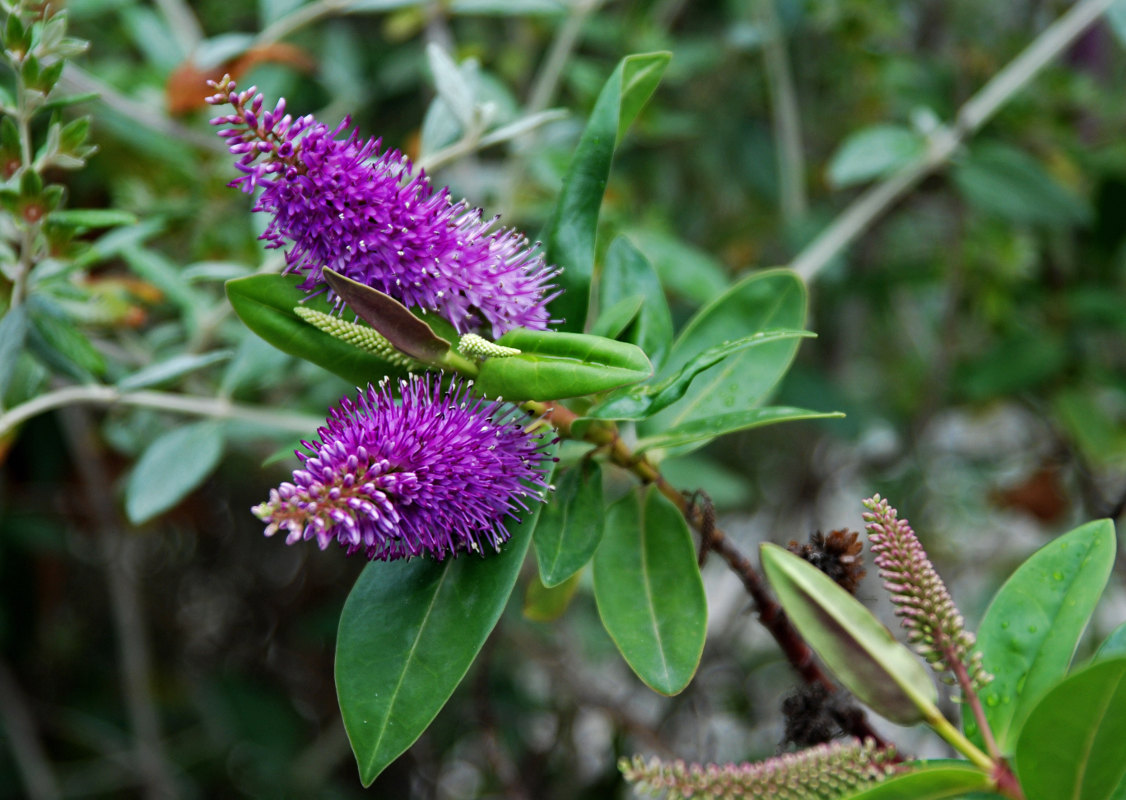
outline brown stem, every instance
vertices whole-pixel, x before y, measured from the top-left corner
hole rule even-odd
[[[113,500],[114,493],[94,436],[93,426],[84,408],[72,407],[63,410],[60,416],[64,435],[76,465],[86,496],[87,505],[96,521],[117,638],[121,686],[133,734],[134,765],[143,786],[143,797],[147,800],[163,800],[177,796],[172,770],[164,752],[159,717],[151,685],[152,677],[150,647],[139,582],[140,563],[139,542],[125,530]]]
[[[815,661],[812,651],[789,621],[781,607],[771,596],[762,577],[749,560],[702,509],[669,483],[645,454],[634,454],[623,441],[612,424],[595,422],[586,429],[582,438],[606,449],[612,462],[634,473],[643,483],[652,484],[681,511],[687,522],[706,540],[701,543],[702,551],[715,551],[740,579],[751,598],[760,621],[777,642],[787,660],[804,682],[810,685],[820,685],[835,693],[838,688]],[[572,426],[578,416],[567,407],[554,403],[538,404],[530,403],[526,406],[544,416],[562,436],[573,438]],[[881,749],[891,745],[871,727],[862,710],[847,725],[846,733],[862,740],[872,738]]]

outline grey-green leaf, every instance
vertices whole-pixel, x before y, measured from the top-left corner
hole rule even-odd
[[[135,525],[141,524],[172,508],[204,481],[220,462],[223,453],[224,439],[221,425],[213,420],[181,426],[160,436],[146,449],[132,470],[125,489],[125,508],[128,519]]]

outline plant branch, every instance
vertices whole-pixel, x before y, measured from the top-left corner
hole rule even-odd
[[[926,152],[917,160],[908,164],[882,182],[863,192],[809,245],[794,258],[790,265],[805,281],[810,281],[836,256],[867,230],[875,220],[930,173],[945,165],[964,140],[976,133],[1003,105],[1022,89],[1049,63],[1073,42],[1113,4],[1116,0],[1079,0],[1068,11],[1037,36],[1034,41],[959,109],[952,124],[940,127],[931,135]]]
[[[613,425],[591,425],[581,438],[606,449],[612,462],[630,471],[644,483],[652,484],[679,509],[691,527],[704,538],[701,548],[716,552],[743,583],[753,602],[760,621],[777,642],[789,663],[806,684],[822,686],[830,692],[837,692],[837,687],[816,662],[812,651],[789,621],[781,607],[771,596],[762,577],[750,561],[702,509],[669,483],[645,454],[634,454],[621,439]],[[553,403],[528,402],[523,405],[532,413],[543,417],[563,436],[573,439],[572,426],[578,415],[564,406]],[[883,749],[890,744],[868,724],[866,715],[858,709],[858,715],[845,732],[861,739],[871,738]]]
[[[554,96],[565,65],[576,45],[583,26],[588,16],[602,4],[605,0],[576,0],[572,7],[571,12],[558,31],[540,69],[533,80],[525,113],[532,114],[546,109]]]
[[[14,674],[5,662],[0,661],[0,715],[17,769],[22,776],[24,787],[30,800],[52,800],[61,796],[58,784],[42,747],[34,719]]]
[[[93,428],[86,410],[79,407],[70,407],[62,414],[63,432],[76,465],[89,508],[95,520],[117,638],[121,687],[133,735],[134,768],[141,779],[146,800],[163,800],[177,795],[170,767],[163,749],[159,716],[151,687],[152,675],[150,648],[138,575],[141,571],[137,540],[126,532],[113,500],[114,493],[93,434]]]
[[[772,107],[772,122],[780,190],[780,200],[783,219],[792,225],[805,215],[807,207],[803,145],[801,137],[800,116],[793,76],[786,50],[786,43],[774,0],[760,0],[757,8],[758,16],[766,31],[766,40],[763,50],[768,89]]]
[[[109,406],[118,404],[145,407],[191,415],[252,422],[296,433],[308,432],[323,424],[323,419],[307,415],[279,412],[260,407],[238,404],[223,399],[150,391],[123,392],[112,386],[96,385],[81,385],[61,388],[41,395],[14,407],[0,415],[0,437],[26,420],[44,412],[77,404]]]

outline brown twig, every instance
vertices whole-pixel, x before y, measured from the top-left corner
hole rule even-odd
[[[716,552],[740,579],[751,598],[759,620],[777,642],[788,662],[806,684],[823,686],[831,693],[839,689],[816,662],[812,651],[770,594],[762,577],[749,560],[715,523],[714,516],[668,482],[653,463],[643,454],[635,454],[620,438],[615,427],[609,423],[596,423],[588,427],[580,438],[605,448],[612,462],[632,472],[644,483],[653,485],[680,510],[689,524],[701,537],[701,556],[708,551]],[[578,416],[567,407],[554,403],[528,405],[550,422],[562,436],[574,438],[572,427]],[[866,714],[860,711],[849,723],[846,733],[861,739],[872,738],[882,749],[891,745],[869,725]]]

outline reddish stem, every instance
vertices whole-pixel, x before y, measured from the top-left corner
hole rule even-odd
[[[665,479],[656,466],[643,454],[634,454],[623,441],[612,424],[593,423],[580,438],[606,448],[612,462],[634,473],[643,483],[652,484],[681,511],[687,521],[703,538],[702,547],[717,553],[741,580],[751,598],[760,621],[777,642],[787,660],[806,684],[823,686],[830,692],[836,692],[838,688],[815,661],[812,651],[789,621],[780,605],[772,598],[763,579],[748,559],[715,524],[706,524],[704,512]],[[572,426],[578,415],[564,406],[548,402],[544,416],[562,436],[573,438]],[[882,749],[891,745],[871,727],[865,715],[861,712],[849,721],[845,732],[862,740],[870,738]]]

